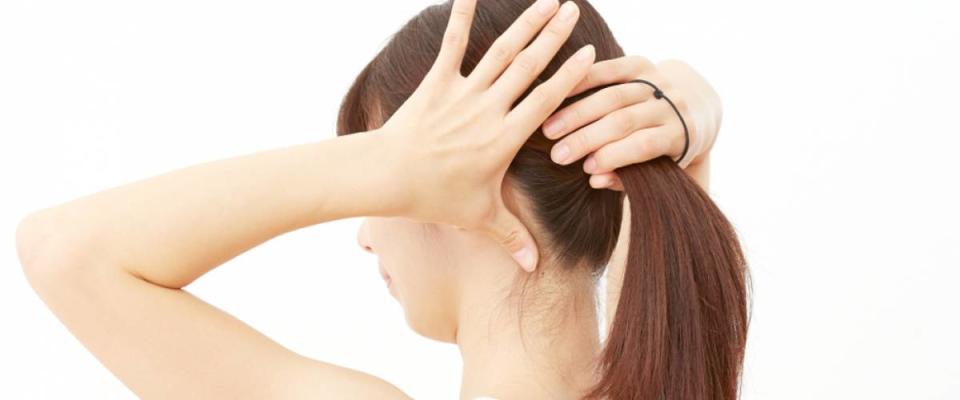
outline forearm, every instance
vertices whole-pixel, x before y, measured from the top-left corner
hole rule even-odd
[[[270,150],[195,165],[93,194],[41,211],[43,223],[56,236],[70,242],[85,254],[95,254],[98,267],[119,268],[155,284],[173,288],[183,287],[218,265],[278,235],[322,222],[363,215],[392,215],[400,205],[399,196],[387,186],[395,184],[389,175],[393,172],[386,161],[389,154],[377,131],[373,131]]]
[[[689,165],[686,169],[687,174],[691,176],[704,191],[709,192],[710,157],[708,152],[702,158]]]

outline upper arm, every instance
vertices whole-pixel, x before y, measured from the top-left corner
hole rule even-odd
[[[27,279],[44,302],[78,340],[109,370],[141,399],[306,398],[310,397],[408,399],[400,390],[379,378],[354,370],[306,358],[286,348],[239,320],[182,289],[173,289],[155,285],[129,274],[118,268],[100,268],[93,256],[77,257],[90,252],[77,247],[67,246],[39,233],[43,229],[26,222],[18,226],[18,249]]]

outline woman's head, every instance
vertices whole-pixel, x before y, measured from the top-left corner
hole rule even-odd
[[[520,151],[507,172],[504,197],[512,211],[525,222],[537,241],[541,252],[540,272],[544,274],[563,274],[565,279],[589,279],[600,274],[615,245],[622,215],[622,194],[612,191],[597,191],[589,186],[589,175],[582,172],[582,163],[562,167],[550,160],[549,153],[552,143],[538,131]],[[491,241],[472,233],[436,224],[423,223],[401,218],[368,218],[361,227],[360,242],[376,251],[391,281],[391,291],[401,301],[411,326],[423,335],[449,341],[456,313],[445,308],[455,306],[461,282],[476,282],[471,265],[489,272],[490,264],[513,265]],[[451,6],[450,2],[425,9],[400,29],[357,79],[343,103],[338,129],[339,135],[379,128],[417,88],[438,55]],[[493,43],[530,4],[522,0],[478,1],[469,43],[462,64],[462,73],[468,76]],[[579,1],[580,17],[571,35],[531,88],[551,77],[564,61],[586,44],[595,44],[598,60],[617,58],[624,54],[604,21],[591,5]],[[515,267],[507,281],[519,290],[536,285]]]
[[[592,394],[617,398],[664,395],[668,398],[729,398],[739,374],[746,329],[744,262],[733,229],[705,193],[666,156],[647,163],[625,167],[617,171],[631,200],[631,239],[620,299],[604,353],[597,358],[603,377]],[[372,217],[363,222],[358,241],[379,256],[382,267],[390,277],[392,293],[402,305],[409,324],[419,333],[439,340],[454,341],[461,301],[470,290],[499,282],[507,291],[489,296],[521,294],[542,302],[564,301],[541,290],[546,284],[581,288],[601,275],[617,242],[622,217],[623,193],[592,189],[581,161],[564,167],[552,162],[549,154],[553,143],[538,130],[516,155],[508,170],[503,188],[506,204],[529,228],[540,248],[541,258],[536,275],[524,274],[498,245],[483,236],[449,226],[416,222],[408,219]],[[427,8],[404,25],[358,76],[343,102],[338,123],[338,136],[379,128],[417,88],[438,55],[451,6],[448,2]],[[477,5],[469,43],[461,69],[468,76],[494,42],[530,4],[533,0],[480,0]],[[570,0],[578,4],[581,15],[571,36],[530,89],[548,79],[578,49],[590,43],[596,47],[597,62],[625,55],[599,13],[586,0]],[[595,89],[566,100],[563,106],[595,93]],[[512,267],[508,269],[490,268],[491,264]]]

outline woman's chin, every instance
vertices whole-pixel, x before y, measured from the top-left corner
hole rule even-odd
[[[395,286],[392,281],[388,279],[386,283],[387,287],[387,289],[391,295],[392,296],[396,299],[398,299],[395,289]]]

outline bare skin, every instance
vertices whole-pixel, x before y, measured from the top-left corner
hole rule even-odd
[[[527,247],[537,262],[533,228],[523,209],[508,205],[502,197],[513,189],[502,180],[508,164],[525,140],[594,69],[592,48],[585,48],[514,110],[509,106],[540,72],[525,67],[531,59],[544,66],[565,39],[576,18],[564,19],[555,0],[537,4],[507,34],[501,44],[525,43],[546,25],[546,30],[523,53],[517,47],[506,60],[484,60],[485,75],[459,76],[459,65],[476,0],[456,0],[440,58],[417,92],[381,129],[194,165],[89,195],[32,213],[17,226],[17,249],[28,281],[54,314],[105,367],[141,398],[357,398],[410,399],[398,388],[378,377],[296,354],[237,319],[191,294],[184,287],[219,265],[279,235],[315,224],[351,217],[401,218],[443,225],[476,251],[476,268],[463,268],[470,284],[459,288],[455,327],[447,341],[459,344],[464,360],[464,379],[460,397],[493,396],[499,398],[565,398],[593,384],[591,364],[582,362],[600,350],[590,287],[545,279],[554,294],[555,312],[524,315],[524,337],[518,333],[515,315],[498,311],[515,309],[516,304],[499,304],[489,294],[506,288],[507,277],[523,272],[513,254]],[[695,155],[706,166],[706,149]],[[571,130],[590,121],[570,122]],[[546,273],[555,266],[535,265]],[[452,202],[467,195],[471,202]]]

